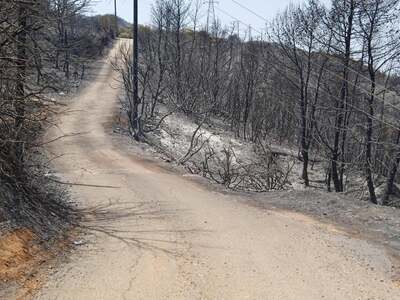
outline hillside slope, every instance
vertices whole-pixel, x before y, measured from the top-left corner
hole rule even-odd
[[[105,62],[96,81],[75,98],[68,113],[60,119],[58,129],[48,133],[52,138],[62,133],[82,133],[53,143],[49,149],[56,155],[62,155],[54,164],[63,180],[79,184],[72,187],[73,194],[81,207],[92,213],[85,224],[88,235],[78,243],[81,247],[69,262],[59,268],[43,290],[37,295],[38,299],[266,299],[399,299],[400,291],[391,279],[392,263],[383,250],[365,241],[349,238],[343,233],[298,215],[268,211],[244,205],[240,197],[211,191],[190,180],[131,154],[128,139],[111,134],[111,124],[117,104],[118,90],[111,83],[115,77],[109,62]]]

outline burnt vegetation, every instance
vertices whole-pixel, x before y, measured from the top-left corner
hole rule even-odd
[[[153,3],[152,15],[153,25],[139,27],[139,97],[135,101],[131,50],[124,42],[113,64],[125,89],[121,101],[129,134],[140,142],[159,133],[166,120],[174,114],[184,114],[196,124],[183,153],[171,158],[191,171],[234,190],[260,192],[290,188],[296,171],[304,187],[314,187],[362,198],[375,204],[400,206],[399,174],[400,150],[399,96],[400,82],[398,70],[400,53],[399,0],[334,0],[328,8],[313,0],[298,6],[292,5],[269,22],[265,33],[250,27],[243,32],[245,23],[236,18],[233,26],[223,26],[215,15],[216,8],[212,1],[206,6],[201,1],[179,0],[158,0]],[[0,218],[13,224],[32,227],[36,232],[48,235],[63,231],[77,216],[59,186],[46,175],[47,158],[42,155],[42,147],[48,142],[40,139],[41,130],[53,125],[51,117],[57,109],[58,102],[54,96],[60,92],[67,93],[84,80],[91,61],[102,54],[117,36],[128,38],[133,36],[126,22],[118,20],[116,28],[113,15],[87,17],[88,0],[14,0],[0,2]],[[216,124],[233,136],[253,146],[255,157],[240,158],[237,149],[228,143],[217,149],[212,141],[214,136],[205,134],[204,128],[212,128]]]
[[[190,170],[232,188],[261,191],[290,187],[288,178],[294,167],[287,157],[291,156],[301,168],[299,176],[304,186],[309,187],[317,183],[329,192],[346,193],[362,198],[376,204],[399,206],[398,165],[400,161],[399,84],[398,70],[400,50],[399,0],[339,0],[326,7],[317,1],[310,0],[300,6],[292,5],[269,22],[267,32],[262,32],[250,27],[244,35],[238,30],[246,24],[237,18],[234,26],[223,26],[215,16],[213,4],[205,5],[200,1],[178,0],[157,0],[153,6],[153,25],[141,27],[139,35],[140,61],[140,97],[137,103],[132,95],[132,65],[130,49],[123,48],[113,64],[122,75],[125,91],[122,103],[128,119],[130,134],[138,140],[145,140],[172,114],[178,112],[187,115],[199,126],[194,130],[186,156],[175,158]],[[263,154],[255,164],[238,162],[233,149],[226,147],[221,151],[214,150],[200,128],[216,121],[236,137],[254,144]],[[287,145],[299,154],[273,150],[265,145]],[[312,171],[317,164],[322,171],[318,173]]]
[[[67,202],[64,191],[46,176],[46,168],[50,158],[44,156],[42,147],[50,141],[43,141],[40,135],[43,129],[53,126],[51,117],[57,109],[58,101],[53,96],[60,92],[67,93],[85,79],[87,65],[95,58],[100,56],[116,35],[112,16],[87,17],[83,14],[88,6],[88,0],[12,0],[0,2],[0,222],[8,221],[11,226],[32,228],[34,232],[47,238],[63,232],[77,217],[72,208]]]

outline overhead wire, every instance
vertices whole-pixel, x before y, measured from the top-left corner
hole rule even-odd
[[[346,103],[348,107],[352,108],[368,117],[377,122],[379,122],[398,131],[400,131],[400,127],[386,121],[382,119],[379,119],[372,115],[368,112],[350,103]],[[252,26],[248,24],[243,21],[239,18],[235,17],[230,14],[225,12],[226,14],[235,20],[241,23],[250,27]],[[338,97],[333,95],[328,91],[323,89],[324,88],[319,87],[320,90],[323,91],[328,94],[333,98],[338,101],[342,101],[343,100]],[[250,55],[254,55],[255,57],[259,57],[259,55],[251,52],[252,51],[247,51]],[[335,73],[334,73],[339,79],[344,80],[345,80],[343,77]],[[400,110],[397,106],[393,106],[396,110]],[[321,66],[314,62],[314,64],[320,67],[323,67]],[[317,87],[315,86],[311,86],[312,88],[317,89]],[[223,10],[217,7],[218,10],[223,11]],[[378,99],[379,99],[376,95],[374,96]],[[236,1],[232,0],[230,0],[234,2]],[[381,101],[386,101],[381,99]],[[332,72],[334,71],[328,70]]]
[[[245,5],[235,0],[231,0],[231,1],[260,19],[268,23],[269,21],[264,17],[255,12],[251,9]],[[362,78],[370,82],[372,82],[372,80],[363,74],[349,66],[347,66],[342,62],[339,60],[335,61],[342,66],[347,68],[352,72],[353,72]],[[382,98],[375,94],[375,98],[380,101],[396,110],[396,111],[400,112],[400,107],[399,107],[387,102],[384,98]],[[347,80],[336,73],[333,71],[328,69],[326,70],[342,80],[344,80],[348,83],[352,85],[353,87],[357,87],[353,82],[349,80]],[[371,95],[370,91],[359,86],[358,87],[361,91],[362,90],[370,95]],[[332,58],[329,55],[323,52],[320,52],[321,55],[323,55],[328,58]],[[384,88],[380,91],[385,92],[394,92],[386,88]],[[314,64],[318,65],[318,64],[314,62]]]

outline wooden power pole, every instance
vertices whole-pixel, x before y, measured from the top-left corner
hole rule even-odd
[[[133,35],[133,50],[134,48],[133,55],[133,76],[134,98],[134,102],[136,103],[140,102],[137,100],[139,99],[138,94],[138,0],[134,0],[134,14]]]
[[[115,27],[115,34],[116,38],[118,38],[119,32],[118,24],[117,11],[117,0],[114,0],[114,19],[115,25],[114,23]]]
[[[139,101],[138,80],[138,0],[134,0],[133,15],[134,20],[133,25],[133,96],[134,106],[137,108],[140,103]],[[136,111],[135,121],[140,133],[140,126],[138,117],[138,112]]]

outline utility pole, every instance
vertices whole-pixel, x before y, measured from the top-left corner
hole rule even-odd
[[[133,25],[133,96],[134,106],[137,108],[140,103],[139,102],[138,80],[138,0],[134,0],[133,11],[134,20]],[[136,111],[135,121],[138,128],[140,127],[138,112]]]
[[[118,24],[117,11],[117,0],[114,0],[114,12],[115,32],[116,38],[118,38],[119,32]]]

